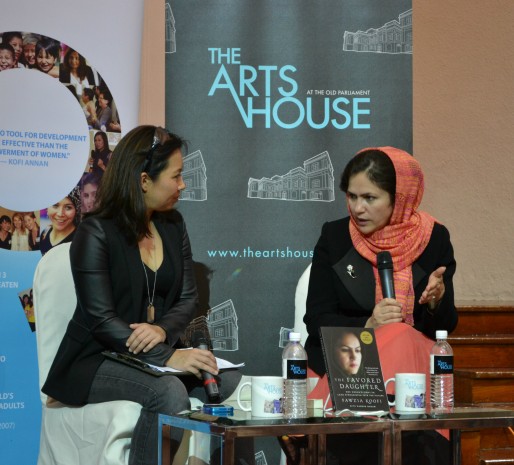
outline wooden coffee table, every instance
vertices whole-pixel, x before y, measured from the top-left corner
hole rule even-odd
[[[402,431],[411,431],[445,429],[450,429],[450,439],[452,450],[452,459],[454,465],[461,465],[460,433],[462,429],[487,428],[493,428],[510,427],[514,426],[514,410],[494,408],[471,407],[456,407],[452,413],[433,416],[429,414],[422,418],[405,418],[391,420],[392,430],[392,450],[393,456],[392,461],[393,465],[402,465]]]
[[[373,432],[383,434],[382,449],[376,463],[382,465],[391,465],[392,452],[391,447],[391,422],[386,418],[348,416],[344,417],[323,417],[321,410],[319,416],[311,416],[303,420],[263,419],[252,418],[248,412],[236,411],[234,416],[225,418],[199,414],[186,414],[169,416],[165,415],[159,415],[159,429],[161,433],[159,439],[159,465],[169,465],[169,431],[171,427],[218,436],[222,442],[222,465],[233,465],[235,460],[234,453],[235,440],[239,438],[251,438],[267,436],[300,435],[307,436],[308,445],[307,452],[307,463],[314,465],[324,465],[326,461],[326,436],[330,434],[368,433]]]
[[[413,431],[449,429],[454,465],[461,465],[460,434],[462,429],[514,427],[514,410],[499,408],[465,407],[456,407],[453,413],[436,416],[429,414],[418,417],[364,417],[351,416],[335,417],[323,417],[322,411],[310,412],[311,417],[300,420],[287,420],[279,419],[273,420],[252,418],[248,412],[236,411],[234,417],[216,417],[195,412],[178,415],[159,415],[159,465],[170,465],[170,427],[199,432],[218,437],[222,446],[222,465],[234,465],[234,447],[236,438],[252,438],[265,436],[302,435],[307,437],[308,446],[306,458],[307,463],[313,465],[324,465],[326,461],[326,436],[332,434],[377,433],[382,434],[381,450],[376,463],[380,465],[402,465],[402,431]]]

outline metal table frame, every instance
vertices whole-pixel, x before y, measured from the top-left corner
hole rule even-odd
[[[377,463],[383,465],[402,465],[402,431],[450,429],[453,465],[461,465],[461,448],[460,437],[462,429],[476,429],[510,427],[514,427],[514,410],[495,408],[459,407],[451,414],[439,415],[435,417],[426,415],[422,418],[392,418],[352,417],[332,418],[312,417],[304,420],[242,421],[231,421],[231,417],[216,422],[217,417],[211,417],[213,421],[192,419],[185,415],[159,415],[159,465],[169,465],[169,431],[171,427],[200,432],[220,437],[222,442],[222,464],[227,465],[234,465],[234,446],[236,438],[291,435],[304,435],[308,437],[307,463],[313,465],[326,465],[326,435],[334,434],[369,433],[369,432],[382,433],[381,452]]]
[[[377,465],[391,465],[392,451],[391,429],[390,420],[386,419],[355,417],[333,418],[316,417],[290,422],[286,420],[276,420],[272,422],[260,421],[236,421],[232,424],[202,421],[179,415],[175,416],[159,415],[159,429],[161,433],[159,437],[159,465],[169,465],[169,443],[166,432],[171,427],[200,432],[221,437],[222,441],[222,465],[234,465],[235,439],[240,438],[292,435],[304,435],[308,437],[307,463],[314,465],[326,465],[326,436],[330,434],[369,433],[373,432],[382,434],[382,449],[377,461]]]
[[[392,440],[392,452],[393,456],[392,461],[393,465],[402,465],[402,431],[413,431],[446,429],[450,429],[450,440],[453,465],[461,465],[461,430],[466,429],[476,429],[510,427],[514,426],[514,410],[495,408],[467,407],[457,407],[452,414],[446,414],[433,417],[418,419],[395,419],[391,420],[392,432],[391,436]]]

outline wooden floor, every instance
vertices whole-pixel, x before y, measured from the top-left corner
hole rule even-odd
[[[470,403],[480,405],[497,405],[514,410],[514,302],[457,302],[459,321],[457,329],[448,337],[454,351],[455,400],[459,403]],[[500,429],[462,431],[462,465],[514,465],[514,430],[510,428]]]

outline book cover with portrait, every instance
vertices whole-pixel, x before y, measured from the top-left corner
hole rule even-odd
[[[343,411],[348,410],[355,413],[389,413],[389,407],[377,347],[375,336],[373,329],[363,328],[337,327],[320,327],[320,334],[332,401],[336,411]]]

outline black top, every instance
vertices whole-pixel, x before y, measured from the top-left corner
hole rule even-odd
[[[32,250],[40,250],[40,239],[39,230],[35,241],[34,241],[31,230],[30,232],[29,230],[29,246],[31,249]]]
[[[309,366],[320,375],[324,374],[325,370],[319,336],[319,327],[327,326],[364,327],[375,306],[375,280],[372,264],[358,254],[352,243],[349,230],[349,217],[324,224],[320,238],[315,246],[308,290],[306,314],[304,318],[309,336],[305,345],[309,359]],[[435,331],[445,329],[450,333],[456,327],[458,317],[454,302],[453,277],[456,267],[453,251],[448,230],[441,224],[435,223],[429,242],[421,255],[412,265],[415,304],[413,314],[415,328],[431,338],[435,339]],[[427,285],[430,274],[440,266],[446,266],[446,271],[443,276],[445,287],[445,293],[436,311],[433,315],[427,311],[428,305],[420,305],[418,301]],[[347,271],[350,264],[353,268],[353,278]]]
[[[86,402],[96,371],[104,359],[103,350],[123,353],[127,351],[125,344],[131,333],[130,324],[146,322],[147,312],[142,303],[147,295],[144,272],[138,244],[130,244],[112,219],[100,219],[94,215],[83,220],[78,227],[70,249],[70,258],[77,299],[77,307],[66,331],[42,390],[48,395],[64,403],[72,405],[82,405]],[[177,213],[172,217],[153,221],[162,239],[164,251],[172,270],[173,280],[167,282],[167,289],[162,288],[162,310],[158,313],[155,323],[166,331],[166,341],[158,344],[147,353],[140,352],[137,357],[145,362],[162,366],[171,357],[187,326],[195,315],[198,301],[191,251],[187,232],[181,216]]]
[[[52,244],[50,241],[50,233],[53,227],[51,227],[43,231],[40,238],[39,245],[39,249],[42,255],[48,252],[51,248],[61,244],[67,243],[72,241],[74,237],[76,230],[74,230],[67,236],[62,240],[56,244]],[[35,250],[37,249],[32,249]]]
[[[8,232],[6,237],[5,240],[1,240],[0,238],[0,248],[10,250],[11,248],[12,233]]]
[[[171,258],[165,250],[163,261],[157,271],[157,281],[155,284],[155,294],[153,297],[153,304],[155,308],[155,321],[162,317],[164,306],[164,302],[169,289],[169,283],[173,281],[174,278],[173,269],[171,265]],[[154,292],[154,284],[156,273],[144,263],[143,265],[146,271],[146,275],[144,279],[144,285],[143,302],[142,306],[143,310],[147,308],[149,304],[149,296],[151,299]],[[148,280],[148,284],[151,289],[148,290],[146,277]]]

